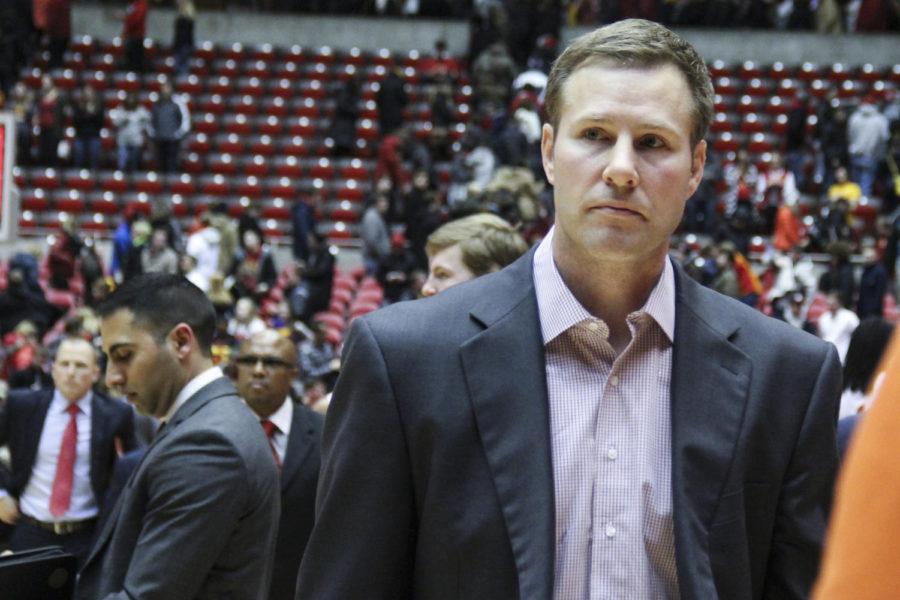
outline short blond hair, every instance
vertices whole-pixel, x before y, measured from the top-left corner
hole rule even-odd
[[[521,235],[505,220],[493,214],[487,213],[479,213],[448,222],[433,232],[428,238],[425,249],[428,256],[432,257],[443,250],[456,245],[460,246],[463,264],[477,277],[510,264],[527,251],[528,247]]]

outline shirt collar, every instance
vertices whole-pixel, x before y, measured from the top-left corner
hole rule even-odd
[[[277,427],[278,431],[287,436],[290,432],[294,409],[292,400],[287,397],[280,407],[267,418]]]
[[[552,254],[552,243],[555,227],[552,227],[535,252],[533,264],[533,275],[543,339],[545,345],[573,326],[583,321],[595,318],[574,296],[563,280],[555,264]],[[674,339],[675,311],[675,285],[674,270],[668,257],[664,262],[663,272],[644,305],[630,316],[642,313],[646,313],[655,320],[672,343]]]
[[[61,393],[59,390],[54,388],[53,396],[49,410],[53,412],[65,413],[70,403]],[[80,412],[81,412],[88,416],[91,416],[91,408],[92,392],[90,389],[87,393],[76,401]]]
[[[192,396],[198,391],[216,379],[223,377],[223,372],[217,365],[199,374],[192,379],[184,386],[167,412],[160,420],[162,422],[168,422],[178,409]]]

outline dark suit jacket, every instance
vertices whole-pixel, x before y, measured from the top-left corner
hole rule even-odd
[[[12,390],[5,405],[0,411],[0,446],[8,444],[11,456],[11,467],[9,471],[0,464],[0,486],[17,498],[28,484],[36,458],[44,422],[53,397],[53,389],[37,391]],[[91,411],[91,447],[90,470],[91,485],[98,506],[102,506],[117,457],[114,439],[119,437],[124,451],[135,449],[136,445],[132,408],[125,403],[95,391],[92,396]]]
[[[326,421],[315,525],[302,563],[296,599],[547,599],[553,596],[555,542],[554,490],[544,353],[533,281],[531,252],[506,269],[445,291],[431,299],[395,305],[354,321],[343,352],[344,363]],[[671,393],[673,517],[676,560],[682,599],[804,598],[816,573],[836,466],[835,427],[840,389],[840,366],[834,347],[696,284],[678,270]]]
[[[279,507],[277,473],[265,435],[253,413],[239,399],[231,382],[221,377],[195,393],[162,429],[129,479],[82,569],[75,597],[87,600],[139,598],[259,600],[268,591]]]
[[[269,598],[273,600],[291,599],[294,595],[300,562],[310,533],[313,527],[316,489],[320,464],[321,438],[324,421],[323,417],[297,402],[294,408],[290,434],[281,473],[281,514],[278,529],[273,569],[272,582]]]

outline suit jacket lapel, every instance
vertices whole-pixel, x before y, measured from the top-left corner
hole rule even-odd
[[[672,424],[672,481],[676,560],[682,593],[686,597],[715,597],[709,557],[702,549],[732,462],[743,419],[752,367],[750,359],[729,341],[739,327],[720,302],[710,302],[712,292],[703,289],[678,269],[678,287],[671,398]]]
[[[115,527],[124,499],[147,458],[156,446],[182,422],[202,407],[219,396],[235,394],[234,386],[226,378],[222,377],[208,384],[191,397],[176,411],[171,420],[163,425],[158,431],[144,456],[132,472],[126,485],[119,497],[102,530],[98,536],[84,565],[83,570],[91,562],[108,541]]]
[[[306,416],[299,408],[295,405],[292,419],[290,432],[281,473],[281,491],[286,490],[293,479],[298,473],[310,450],[313,432]],[[293,401],[288,398],[288,402]]]
[[[543,346],[532,279],[531,252],[509,269],[497,275],[497,293],[484,299],[471,310],[472,318],[487,328],[460,347],[463,367],[481,439],[500,501],[518,572],[520,596],[524,598],[548,598],[552,596],[554,556],[555,518],[553,478]]]
[[[25,468],[24,476],[24,480],[21,481],[22,489],[17,490],[17,495],[22,493],[34,466],[37,455],[43,428],[53,396],[53,390],[48,390],[38,396],[37,400],[30,414],[28,425],[21,433],[25,440],[22,446],[27,453],[24,457],[22,464]]]
[[[95,477],[103,467],[104,450],[107,446],[109,438],[109,429],[112,425],[111,416],[105,404],[95,391],[92,395],[91,404],[90,477],[95,494],[97,494],[97,483]],[[99,503],[103,498],[97,498]]]

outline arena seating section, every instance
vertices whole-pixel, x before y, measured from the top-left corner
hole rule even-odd
[[[162,80],[171,74],[173,61],[166,51],[149,41],[146,45],[151,68],[144,76],[120,72],[121,40],[103,44],[86,36],[72,43],[63,69],[54,73],[54,82],[69,93],[87,82],[101,91],[107,111],[107,127],[103,130],[104,169],[99,172],[43,168],[17,169],[15,177],[22,192],[21,234],[44,233],[58,225],[60,211],[78,216],[83,231],[109,232],[116,226],[116,217],[129,205],[148,214],[155,196],[171,197],[176,215],[188,218],[213,203],[224,199],[234,216],[251,204],[258,205],[266,233],[271,237],[290,235],[290,205],[300,194],[319,187],[326,200],[324,230],[333,242],[354,239],[362,204],[371,183],[379,135],[375,99],[379,81],[393,65],[402,65],[410,90],[406,116],[420,138],[430,132],[430,108],[424,98],[417,67],[422,55],[416,52],[397,54],[384,49],[371,52],[355,48],[340,52],[327,47],[316,48],[201,44],[196,50],[191,74],[176,79],[176,92],[189,95],[193,130],[182,147],[181,173],[165,177],[154,172],[154,155],[149,143],[144,151],[144,164],[149,170],[129,176],[115,171],[115,133],[109,122],[108,112],[120,104],[126,92],[134,89],[148,110]],[[357,143],[353,157],[332,158],[333,143],[328,134],[336,90],[356,72],[364,75]],[[449,134],[458,140],[465,130],[472,90],[464,78],[455,95],[458,121]],[[38,57],[24,81],[37,93],[47,55]],[[449,179],[449,163],[436,167],[443,183]],[[69,126],[65,136],[74,138],[74,130]]]
[[[152,148],[144,149],[146,171],[127,176],[114,170],[115,138],[109,123],[103,133],[104,169],[99,172],[37,168],[18,168],[15,175],[22,193],[21,233],[44,233],[58,225],[62,212],[78,217],[82,230],[108,234],[115,226],[117,216],[129,205],[148,213],[156,195],[171,198],[176,214],[187,219],[215,201],[225,200],[234,216],[252,204],[258,206],[267,234],[276,239],[290,234],[290,204],[301,194],[313,188],[321,189],[327,202],[322,227],[333,242],[354,241],[363,201],[371,185],[378,139],[376,91],[387,69],[395,65],[403,67],[411,100],[405,114],[419,136],[429,135],[431,114],[418,68],[424,54],[378,50],[229,45],[204,43],[197,48],[190,75],[176,79],[176,91],[189,95],[193,129],[183,146],[182,173],[165,176],[155,174]],[[852,102],[868,95],[882,97],[887,89],[900,85],[900,64],[890,69],[844,65],[726,64],[718,60],[709,64],[716,90],[713,148],[727,155],[743,145],[762,163],[781,143],[793,97],[802,89],[813,98],[824,99],[833,88],[840,99]],[[143,77],[118,71],[123,48],[118,38],[107,44],[84,36],[71,44],[64,69],[54,73],[55,82],[68,92],[87,82],[101,91],[107,111],[118,105],[128,90],[138,90],[142,102],[148,107],[174,63],[167,49],[148,41],[146,47],[151,71]],[[355,157],[334,159],[328,134],[337,89],[356,72],[365,77]],[[450,134],[457,140],[464,133],[471,114],[472,89],[464,74],[456,89],[457,121]],[[47,56],[38,56],[24,81],[36,91]],[[441,185],[449,179],[449,164],[437,165]],[[807,126],[814,129],[816,117],[811,111]],[[65,135],[74,136],[71,126]]]

